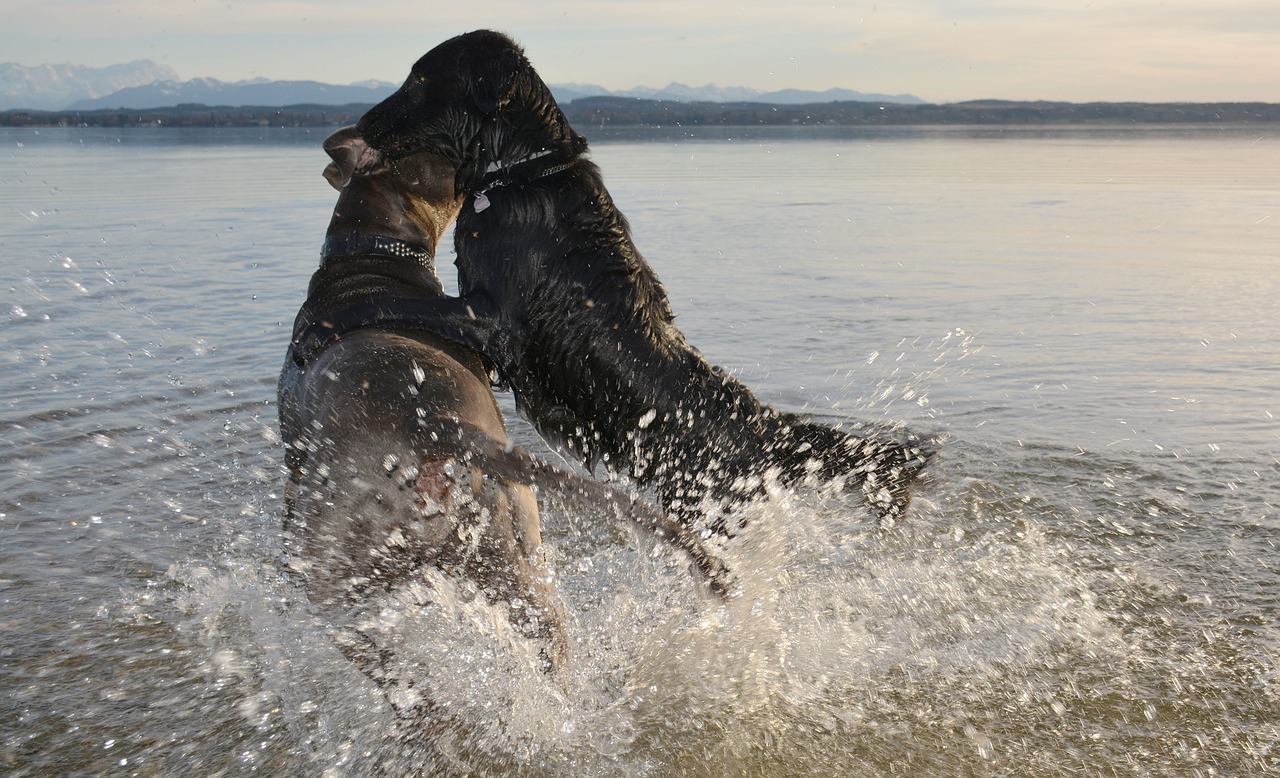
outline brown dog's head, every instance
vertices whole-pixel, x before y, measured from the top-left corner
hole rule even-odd
[[[574,132],[551,94],[516,43],[501,33],[482,30],[455,37],[434,48],[416,62],[402,88],[364,114],[357,127],[371,146],[395,159],[425,149],[447,157],[457,172],[456,188],[460,193],[476,186],[489,166],[544,150],[560,152],[562,158],[576,156],[586,149],[586,140]]]
[[[429,245],[434,246],[457,214],[462,201],[454,195],[454,170],[448,159],[436,153],[424,151],[391,160],[367,144],[355,126],[338,129],[324,141],[323,147],[332,160],[322,173],[331,185],[350,200],[340,197],[334,218],[350,220],[352,227],[391,237],[410,238],[403,232],[411,228],[405,221],[410,220],[431,239]]]

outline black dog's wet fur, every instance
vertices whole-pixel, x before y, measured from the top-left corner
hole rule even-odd
[[[492,361],[515,394],[519,408],[546,438],[567,444],[589,468],[601,461],[654,488],[665,506],[691,518],[703,497],[740,499],[761,493],[761,474],[774,467],[781,483],[792,484],[812,476],[823,480],[848,479],[886,517],[896,517],[908,507],[910,483],[932,454],[932,445],[907,435],[859,436],[764,407],[745,385],[705,361],[676,328],[665,290],[632,241],[628,223],[612,201],[597,167],[583,157],[587,141],[572,129],[551,94],[516,44],[501,34],[481,30],[446,41],[417,61],[404,87],[362,117],[358,127],[368,144],[393,157],[428,149],[446,156],[456,167],[456,192],[468,194],[455,228],[460,290],[464,301],[417,314],[426,326],[467,343]]]

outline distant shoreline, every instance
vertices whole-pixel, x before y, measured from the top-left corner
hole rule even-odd
[[[580,128],[641,127],[769,127],[1012,126],[1048,126],[1081,125],[1097,126],[1156,125],[1198,126],[1274,124],[1280,122],[1280,103],[1097,103],[1027,102],[990,100],[948,104],[908,104],[873,102],[839,102],[793,105],[740,102],[731,103],[681,102],[609,97],[592,97],[575,100],[562,106],[572,123]],[[181,105],[167,108],[76,111],[7,110],[0,113],[0,127],[335,127],[355,123],[371,104],[299,105],[279,107]]]

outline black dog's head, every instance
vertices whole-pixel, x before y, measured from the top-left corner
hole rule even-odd
[[[435,47],[415,63],[406,82],[399,90],[367,112],[357,124],[361,134],[371,146],[393,158],[420,151],[431,151],[447,157],[457,170],[456,185],[459,191],[475,187],[490,167],[542,151],[558,152],[561,160],[585,151],[586,141],[574,132],[550,92],[516,43],[501,33],[482,30],[460,35]]]

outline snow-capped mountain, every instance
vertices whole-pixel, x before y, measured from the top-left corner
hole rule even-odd
[[[855,90],[834,88],[821,91],[790,89],[765,92],[744,87],[719,87],[713,84],[697,87],[674,82],[662,88],[641,87],[609,93],[613,96],[622,96],[683,102],[756,102],[778,104],[798,104],[846,101],[907,103],[924,103],[921,99],[909,94],[893,95],[860,92]]]
[[[70,64],[50,64],[28,67],[15,63],[0,63],[0,109],[25,108],[40,110],[60,110],[77,101],[97,98],[115,93],[123,89],[140,86],[164,80],[177,81],[179,76],[171,69],[148,60],[141,60],[128,63],[99,68]]]
[[[597,85],[573,83],[549,85],[559,102],[566,103],[581,97],[605,96],[624,97],[682,102],[755,102],[779,104],[800,104],[845,101],[857,101],[920,104],[926,102],[911,94],[889,95],[834,88],[823,91],[789,89],[766,92],[745,87],[718,87],[713,83],[695,88],[675,81],[662,88],[638,87],[622,90],[609,90]]]
[[[223,82],[215,79],[199,78],[186,81],[167,80],[123,89],[105,97],[75,102],[66,107],[74,110],[162,108],[185,104],[201,104],[211,106],[280,106],[305,104],[338,105],[378,102],[397,89],[398,84],[378,82],[348,85],[333,85],[312,81],[272,81],[263,79],[235,82]]]
[[[261,106],[374,104],[398,88],[398,83],[365,81],[343,86],[310,81],[274,81],[262,78],[236,82],[225,82],[208,78],[182,80],[169,68],[147,60],[101,68],[72,65],[47,65],[27,67],[13,63],[0,64],[0,110],[15,109],[56,110],[133,109],[163,108],[186,104],[202,104],[212,106]],[[866,101],[919,104],[925,102],[912,95],[869,94],[846,89],[830,89],[822,92],[791,89],[765,92],[744,87],[692,86],[674,82],[662,88],[639,87],[614,91],[592,84],[569,83],[549,85],[559,102],[566,103],[582,97],[603,96],[628,97],[686,102],[758,102],[782,104],[821,103],[839,101]]]

